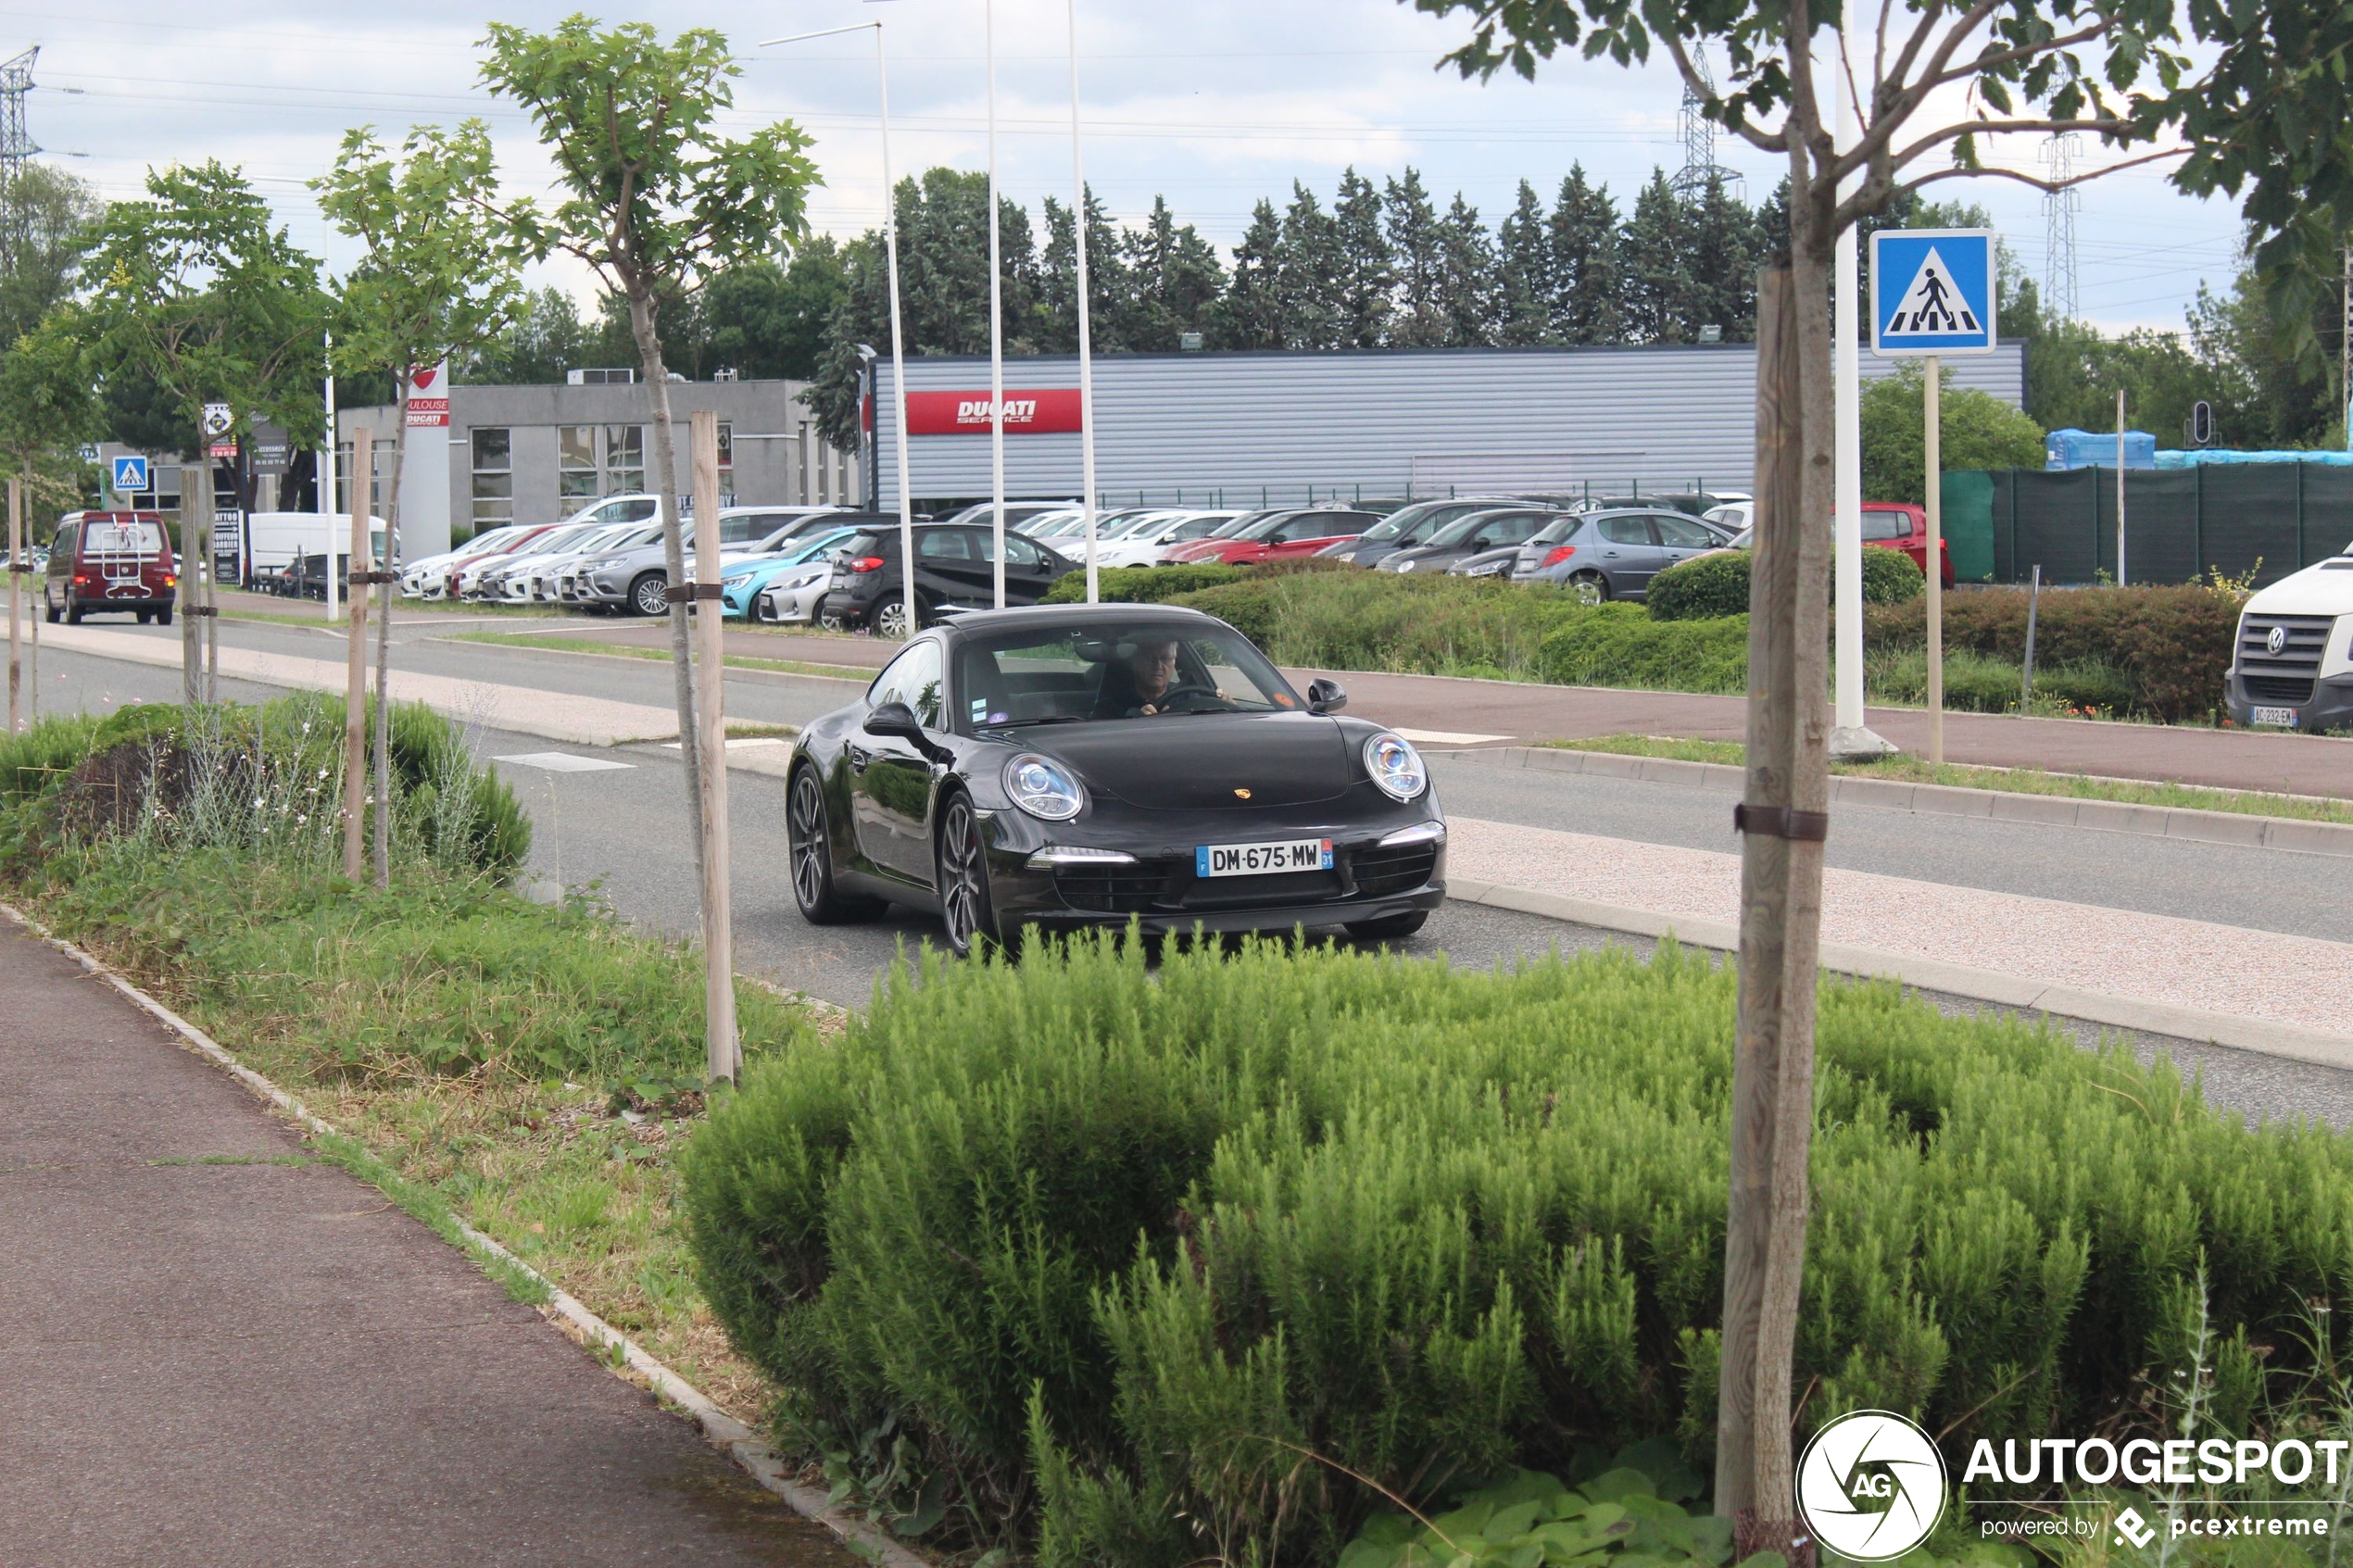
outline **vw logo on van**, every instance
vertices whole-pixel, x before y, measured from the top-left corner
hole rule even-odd
[[[2275,657],[2283,653],[2288,641],[2287,628],[2283,625],[2276,625],[2270,629],[2265,645],[2268,652]]]

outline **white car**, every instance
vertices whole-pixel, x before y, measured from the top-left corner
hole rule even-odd
[[[1098,545],[1098,565],[1101,570],[1161,564],[1166,551],[1177,545],[1211,536],[1217,529],[1243,515],[1239,509],[1159,513],[1145,520],[1107,545]]]
[[[406,564],[402,570],[399,587],[404,597],[440,597],[448,564],[484,549],[495,549],[501,544],[525,531],[519,525],[506,525],[481,533],[462,546]]]
[[[2291,575],[2251,596],[2242,611],[2226,683],[2226,701],[2231,719],[2239,725],[2315,732],[2353,730],[2353,544],[2345,552]]]

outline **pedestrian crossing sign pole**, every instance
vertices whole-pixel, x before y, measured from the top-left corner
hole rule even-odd
[[[1991,355],[1996,346],[1995,237],[1991,230],[1882,230],[1871,235],[1872,351],[1877,357],[1923,358],[1924,494],[1927,528],[1925,571],[1930,761],[1940,765],[1944,759],[1941,608],[1944,553],[1941,510],[1941,358],[1947,355]]]

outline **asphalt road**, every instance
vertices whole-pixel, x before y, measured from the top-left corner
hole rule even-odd
[[[1831,863],[1876,872],[2353,941],[2340,859],[1852,807],[1843,810],[1830,847]],[[681,937],[697,927],[697,894],[676,752],[641,745],[593,755],[625,766],[580,772],[500,763],[535,822],[530,875],[600,897],[630,922]],[[862,1006],[895,958],[937,937],[935,921],[899,910],[871,924],[811,928],[794,911],[783,847],[783,781],[736,770],[729,774],[736,931],[741,969],[843,1006]],[[1461,758],[1432,759],[1441,800],[1455,814],[1730,852],[1733,847],[1728,798],[1714,791],[1490,767]],[[2353,1073],[2145,1035],[2132,1042],[2144,1058],[2159,1049],[2207,1073],[2210,1097],[2253,1116],[2306,1115],[2353,1126]],[[1645,941],[1510,911],[1450,902],[1402,950],[1482,968],[1548,951],[1618,943],[1646,952]],[[459,644],[462,672],[477,679],[650,702],[666,701],[668,671],[660,665]],[[42,660],[44,707],[109,709],[126,701],[177,701],[177,671],[51,651]],[[839,705],[856,688],[839,682],[753,671],[729,674],[730,713],[799,723]],[[591,751],[530,736],[486,731],[478,739],[486,759]],[[300,629],[237,627],[238,641],[318,658],[323,635]],[[423,645],[398,652],[403,668],[424,667],[448,645]],[[269,688],[225,682],[224,696],[249,700],[276,694]],[[1932,997],[1950,1010],[1975,1010],[1972,1001]],[[2088,1043],[2097,1031],[2060,1020]]]

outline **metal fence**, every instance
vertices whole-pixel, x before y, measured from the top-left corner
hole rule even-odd
[[[2183,583],[2214,572],[2234,577],[2252,572],[2259,587],[2347,548],[2353,538],[2353,470],[2334,465],[2284,463],[2125,471],[2126,580],[2134,583]],[[2085,583],[2117,579],[2117,471],[2112,467],[2057,471],[2013,470],[1947,474],[1942,495],[1957,576],[1981,581],[2024,582],[2040,564],[2045,582]]]

